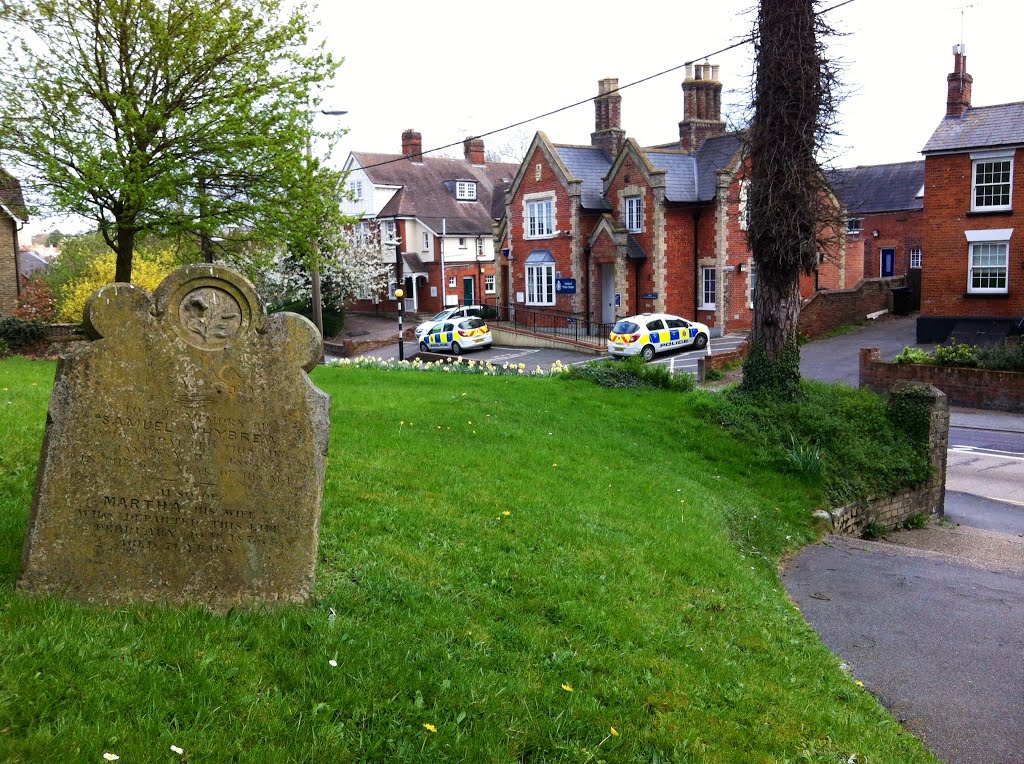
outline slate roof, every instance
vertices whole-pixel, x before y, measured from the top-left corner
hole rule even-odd
[[[736,154],[742,147],[742,133],[730,133],[708,138],[696,154],[688,154],[677,148],[670,148],[672,144],[644,149],[646,156],[655,167],[666,171],[666,199],[671,202],[694,203],[714,200],[717,187],[717,172],[729,166]]]
[[[491,235],[493,218],[492,206],[496,190],[513,179],[518,169],[518,164],[492,162],[479,166],[462,159],[423,157],[421,162],[414,162],[395,154],[353,152],[352,156],[373,184],[403,187],[378,214],[378,218],[396,215],[416,217],[438,233],[444,229],[448,235]],[[477,184],[477,201],[457,201],[444,183],[452,180],[475,180]],[[504,213],[504,193],[500,190],[501,204],[493,207]]]
[[[21,251],[18,256],[18,263],[20,276],[29,277],[37,271],[44,269],[49,266],[49,262],[32,251]]]
[[[604,197],[604,178],[611,168],[612,160],[602,148],[554,144],[555,150],[574,178],[582,181],[582,196],[581,203],[584,208],[594,210],[610,210],[611,206]]]
[[[907,210],[923,210],[924,198],[917,196],[924,184],[925,161],[919,160],[910,162],[859,167],[833,170],[827,174],[832,189],[851,214],[866,214]]]
[[[922,150],[924,154],[936,152],[961,151],[970,149],[995,148],[1003,146],[1024,144],[1024,101],[1000,105],[968,108],[960,117],[945,117],[936,129]]]
[[[22,221],[26,221],[28,217],[20,183],[18,180],[1,168],[0,169],[0,201],[5,207]]]

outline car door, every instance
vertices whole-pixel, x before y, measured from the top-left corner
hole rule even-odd
[[[439,350],[450,349],[453,324],[442,322],[431,328],[426,336],[425,340],[430,350]]]
[[[647,329],[649,337],[649,341],[654,347],[656,352],[660,352],[665,346],[668,340],[669,333],[666,330],[664,321],[661,319],[652,319],[647,324]]]
[[[669,339],[673,346],[678,346],[686,344],[692,344],[696,336],[696,332],[692,330],[688,322],[683,319],[676,318],[666,320],[666,325],[670,335]]]

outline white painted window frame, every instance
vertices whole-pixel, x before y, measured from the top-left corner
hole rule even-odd
[[[627,230],[632,233],[641,233],[644,229],[644,213],[643,196],[637,195],[632,195],[624,197],[624,223]]]
[[[912,269],[922,269],[923,251],[921,247],[916,247],[910,249],[910,262],[909,267]]]
[[[472,181],[456,181],[456,199],[462,201],[476,201],[477,195],[476,183]]]
[[[526,287],[526,304],[538,306],[552,306],[556,304],[555,289],[555,263],[529,263],[525,265]]]
[[[524,239],[536,239],[551,238],[554,234],[554,196],[526,201],[526,219],[524,223]]]
[[[965,236],[968,242],[967,277],[967,294],[1007,294],[1009,290],[1009,244],[1014,229],[1008,229],[994,229],[972,230],[965,231]],[[1002,270],[1004,286],[1000,287],[974,287],[975,253],[975,246],[1000,246],[1004,248],[1002,265],[994,265],[976,266],[980,268]]]
[[[494,294],[496,291],[496,285],[495,278],[496,278],[494,274],[489,274],[484,276],[484,290],[485,294]]]
[[[701,308],[709,310],[716,308],[717,273],[717,268],[705,266],[701,268],[701,277],[702,301]],[[711,297],[710,302],[708,299],[709,293]],[[710,276],[710,286],[709,283],[709,274]]]
[[[976,152],[971,154],[972,164],[971,210],[977,212],[1003,211],[1012,209],[1014,158],[1014,151],[995,151],[991,152]],[[978,178],[979,168],[989,165],[1004,162],[1008,163],[1008,173],[1009,177],[1007,182],[978,184]],[[979,186],[1001,187],[1007,185],[1007,203],[984,205],[979,205],[977,198]]]

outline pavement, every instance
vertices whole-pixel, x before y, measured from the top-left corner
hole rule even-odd
[[[951,413],[944,520],[922,529],[896,532],[880,542],[833,536],[800,551],[781,574],[788,593],[823,640],[879,700],[943,761],[952,764],[1024,762],[1024,552],[1024,415],[953,407]],[[804,376],[856,385],[860,347],[878,347],[884,359],[915,343],[914,318],[890,318],[843,336],[814,341],[800,349]]]

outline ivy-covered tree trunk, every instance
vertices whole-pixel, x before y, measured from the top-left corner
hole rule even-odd
[[[800,382],[798,324],[801,302],[799,283],[801,273],[812,273],[818,262],[819,234],[831,213],[827,204],[827,187],[815,157],[833,113],[833,75],[823,55],[817,34],[825,29],[815,12],[815,0],[761,0],[755,35],[756,78],[754,90],[754,112],[749,137],[750,168],[748,240],[756,267],[756,284],[749,356],[744,366],[744,390],[789,399],[798,395]]]

